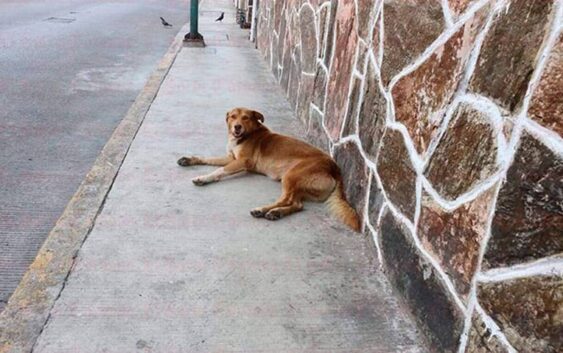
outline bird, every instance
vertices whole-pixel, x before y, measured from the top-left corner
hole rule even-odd
[[[166,27],[172,27],[172,24],[168,23],[163,17],[160,17],[160,18],[162,25],[164,25]]]
[[[221,23],[224,18],[224,12],[222,12],[220,16],[215,20],[215,22],[220,21],[221,21]]]

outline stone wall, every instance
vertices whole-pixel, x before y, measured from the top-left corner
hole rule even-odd
[[[343,170],[349,200],[361,215],[380,262],[438,351],[451,352],[563,352],[563,109],[563,68],[562,1],[552,0],[308,0],[260,0],[257,45],[305,126],[310,140],[332,154]]]

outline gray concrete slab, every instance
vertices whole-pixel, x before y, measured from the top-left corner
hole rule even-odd
[[[92,231],[81,249],[74,268],[33,351],[37,353],[94,352],[383,352],[425,352],[422,338],[410,316],[404,311],[384,276],[378,269],[368,241],[331,219],[322,204],[307,204],[303,212],[276,222],[253,218],[248,214],[251,208],[273,201],[280,193],[280,184],[261,176],[249,175],[198,188],[189,181],[192,177],[208,172],[212,167],[180,168],[175,160],[183,154],[213,155],[225,152],[225,112],[235,106],[248,106],[264,112],[268,126],[297,136],[301,130],[281,91],[256,51],[242,41],[241,31],[232,23],[214,24],[203,17],[202,34],[214,32],[217,39],[209,38],[207,49],[186,48],[181,51],[162,86],[135,139]],[[210,13],[229,8],[230,1],[205,1],[203,10]]]

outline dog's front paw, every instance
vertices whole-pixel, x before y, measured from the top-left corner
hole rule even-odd
[[[261,209],[254,209],[250,211],[250,213],[253,217],[258,218],[262,218],[266,215],[265,214]]]
[[[178,165],[186,167],[187,166],[195,165],[199,164],[199,159],[196,157],[181,157],[177,162]]]
[[[282,216],[280,211],[275,210],[271,210],[265,214],[264,217],[268,220],[272,221],[279,220]]]
[[[195,184],[197,186],[202,186],[207,184],[209,182],[204,179],[205,178],[199,177],[197,177],[192,179],[193,184]]]

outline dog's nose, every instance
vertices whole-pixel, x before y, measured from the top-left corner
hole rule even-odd
[[[242,127],[243,126],[238,124],[234,126],[235,131],[240,131]]]

